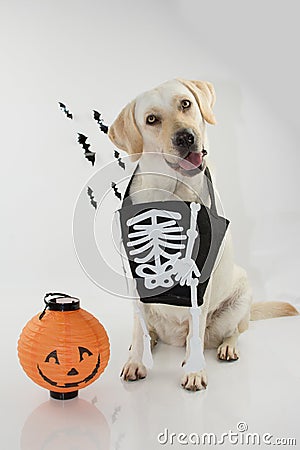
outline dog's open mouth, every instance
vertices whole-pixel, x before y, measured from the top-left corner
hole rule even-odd
[[[193,170],[200,167],[202,163],[202,154],[198,152],[189,152],[185,158],[178,161],[178,165],[183,169],[187,171]]]
[[[203,156],[205,156],[206,152],[205,150],[205,153],[196,152],[192,151],[194,152],[188,152],[188,154],[183,158],[178,158],[178,162],[174,163],[169,162],[171,161],[166,160],[169,165],[174,169],[179,171],[182,172],[187,175],[192,176],[200,172],[198,171],[203,169]]]

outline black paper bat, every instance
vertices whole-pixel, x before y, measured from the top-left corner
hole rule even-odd
[[[78,133],[78,142],[82,147],[84,149],[84,153],[86,158],[87,159],[92,163],[93,167],[95,163],[95,156],[97,154],[89,150],[90,144],[89,144],[86,142],[88,138],[88,137],[80,133]]]
[[[114,152],[114,157],[117,159],[119,166],[125,170],[125,164],[122,160],[120,156],[120,154],[116,149]]]
[[[112,182],[111,185],[112,188],[116,197],[120,200],[122,199],[122,195],[121,194],[118,190],[116,183]]]
[[[59,102],[60,109],[64,112],[67,117],[67,118],[72,119],[73,119],[73,114],[67,109],[66,105],[61,102]]]
[[[101,113],[95,110],[93,110],[94,116],[93,116],[95,120],[98,124],[100,128],[101,131],[106,134],[108,133],[108,126],[103,124],[103,119],[101,117]]]
[[[96,202],[94,195],[93,196],[93,191],[88,185],[87,191],[88,197],[89,195],[91,205],[96,209],[97,209],[97,200]]]

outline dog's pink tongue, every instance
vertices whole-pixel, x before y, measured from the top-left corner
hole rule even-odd
[[[185,170],[192,170],[199,167],[201,165],[202,161],[202,155],[199,153],[194,152],[190,152],[186,158],[185,159],[181,159],[179,163],[180,167],[184,169]]]

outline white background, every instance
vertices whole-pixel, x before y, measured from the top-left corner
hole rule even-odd
[[[247,1],[206,2],[193,0],[136,1],[55,0],[49,1],[11,0],[0,4],[1,61],[0,84],[1,114],[1,314],[2,350],[6,368],[2,373],[4,426],[7,449],[18,449],[21,430],[26,416],[48,396],[24,377],[16,360],[16,342],[22,326],[41,308],[43,293],[55,290],[72,293],[82,299],[82,306],[90,310],[107,326],[112,342],[112,359],[110,368],[103,376],[103,391],[123,362],[130,339],[131,304],[104,293],[88,279],[77,261],[72,241],[72,220],[75,203],[81,189],[96,170],[113,159],[113,147],[105,135],[99,132],[91,114],[92,109],[100,110],[109,125],[124,105],[138,94],[168,79],[178,77],[208,80],[214,84],[217,95],[215,110],[217,126],[208,126],[211,154],[226,215],[231,218],[237,259],[248,271],[256,300],[287,300],[299,306],[300,300],[298,284],[299,262],[299,106],[300,101],[298,51],[299,34],[297,2]],[[84,158],[76,139],[76,132],[85,133],[98,157],[94,169]],[[58,108],[58,101],[64,102],[74,114],[74,121],[69,121]],[[105,397],[104,408],[107,417],[113,412],[116,401]],[[93,387],[87,392],[94,396]]]

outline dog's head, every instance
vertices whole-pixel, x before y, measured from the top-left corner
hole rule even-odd
[[[203,163],[205,135],[205,122],[215,125],[215,117],[212,109],[215,102],[215,92],[211,83],[206,82],[177,79],[165,83],[152,90],[142,94],[124,108],[109,129],[109,137],[116,146],[132,155],[133,160],[138,159],[143,152],[159,152],[170,167],[185,175],[191,176],[198,172]]]

